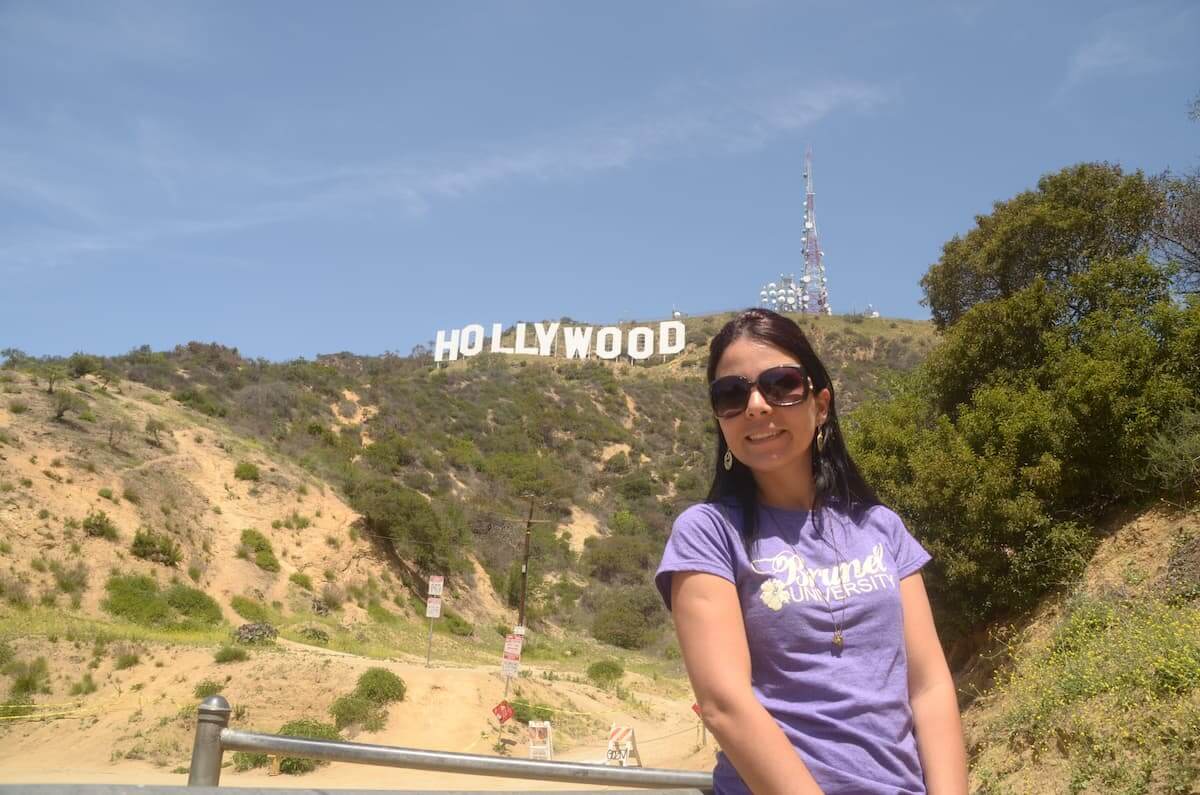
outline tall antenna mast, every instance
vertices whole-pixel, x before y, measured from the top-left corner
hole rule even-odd
[[[820,246],[815,217],[815,197],[812,174],[812,150],[810,146],[806,148],[804,175],[806,191],[804,227],[802,240],[804,272],[801,278],[800,312],[830,315],[832,311],[829,302],[823,254]]]

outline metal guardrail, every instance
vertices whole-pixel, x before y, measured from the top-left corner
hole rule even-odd
[[[223,753],[227,750],[254,752],[315,759],[445,772],[583,784],[646,788],[684,788],[712,793],[713,783],[711,773],[651,768],[614,767],[576,762],[541,761],[346,742],[289,737],[240,731],[227,727],[231,710],[225,697],[214,695],[205,699],[200,706],[188,780],[188,787],[219,787]]]

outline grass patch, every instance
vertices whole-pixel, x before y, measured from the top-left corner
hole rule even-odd
[[[310,719],[301,719],[285,723],[275,734],[286,736],[330,740],[338,740],[342,739],[336,726]],[[329,763],[317,760],[283,757],[280,763],[280,772],[291,775],[297,775],[313,771],[319,766]],[[233,755],[232,761],[234,769],[241,771],[264,766],[268,764],[267,754],[238,752]]]
[[[264,571],[275,572],[280,571],[280,564],[274,553],[270,541],[260,532],[254,529],[248,528],[241,531],[241,544],[238,550],[238,557],[253,557],[255,564]]]
[[[274,624],[280,623],[279,618],[273,611],[261,602],[244,596],[233,596],[230,603],[233,610],[240,616],[248,621],[257,623],[262,622]]]
[[[194,697],[201,699],[220,694],[223,688],[225,683],[210,679],[206,679],[196,684],[193,690]]]
[[[140,661],[140,656],[135,652],[124,652],[117,655],[114,665],[114,670],[124,670],[136,666]]]
[[[260,471],[256,465],[247,461],[240,461],[235,465],[234,477],[239,480],[258,482],[261,478]]]
[[[80,680],[72,685],[70,689],[70,694],[75,696],[82,695],[87,695],[95,692],[98,688],[92,677],[90,672],[86,672]]]
[[[99,537],[112,541],[116,541],[118,537],[118,532],[116,527],[104,511],[97,511],[88,514],[82,522],[82,529],[90,536]]]
[[[1015,652],[1014,662],[993,693],[1001,706],[980,732],[985,739],[976,758],[975,773],[999,792],[1006,777],[1021,770],[1029,753],[1036,757],[1055,748],[1069,769],[1070,791],[1137,792],[1191,792],[1200,782],[1196,751],[1200,744],[1200,722],[1194,709],[1200,684],[1200,608],[1144,598],[1138,601],[1082,596],[1074,598],[1049,640]]]
[[[249,658],[249,653],[243,648],[227,645],[222,647],[214,654],[214,658],[217,663],[222,664],[245,661]]]
[[[313,585],[310,577],[306,574],[299,572],[294,572],[289,577],[289,581],[295,584],[305,590],[311,592],[313,589]]]
[[[131,552],[136,557],[170,567],[176,566],[182,558],[182,552],[178,543],[165,534],[146,528],[142,528],[137,531],[131,546]]]

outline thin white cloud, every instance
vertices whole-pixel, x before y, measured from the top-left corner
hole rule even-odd
[[[88,222],[28,231],[22,239],[0,248],[0,270],[66,265],[98,253],[145,248],[173,240],[329,216],[367,206],[392,208],[416,218],[438,205],[511,182],[571,180],[650,162],[692,156],[730,156],[758,150],[836,113],[863,113],[894,99],[893,93],[879,86],[843,81],[754,94],[743,86],[705,87],[684,106],[676,103],[634,121],[600,120],[473,153],[437,153],[374,162],[306,165],[250,156],[232,157],[215,153],[147,118],[134,122],[136,134],[118,142],[89,144],[88,170],[101,180],[121,173],[125,186],[136,185],[135,204],[99,212],[80,197],[102,192],[103,185],[79,184],[63,176],[62,169],[22,162],[0,186],[0,199],[54,206]]]
[[[1149,74],[1167,68],[1181,47],[1195,46],[1193,41],[1197,15],[1195,6],[1180,7],[1174,4],[1139,3],[1104,15],[1089,28],[1087,38],[1074,51],[1069,58],[1065,75],[1060,86],[1060,93],[1087,81],[1105,77]]]

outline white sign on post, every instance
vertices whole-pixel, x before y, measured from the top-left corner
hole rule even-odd
[[[427,601],[426,610],[426,618],[440,618],[441,614],[442,601],[441,596],[430,596]]]
[[[529,753],[531,759],[553,760],[553,743],[551,722],[530,720],[528,724],[529,740]]]
[[[443,593],[444,577],[440,575],[430,575],[428,583],[428,596],[436,596],[440,597]]]
[[[523,642],[523,635],[510,634],[506,636],[501,665],[501,673],[506,677],[514,677],[518,675]]]

